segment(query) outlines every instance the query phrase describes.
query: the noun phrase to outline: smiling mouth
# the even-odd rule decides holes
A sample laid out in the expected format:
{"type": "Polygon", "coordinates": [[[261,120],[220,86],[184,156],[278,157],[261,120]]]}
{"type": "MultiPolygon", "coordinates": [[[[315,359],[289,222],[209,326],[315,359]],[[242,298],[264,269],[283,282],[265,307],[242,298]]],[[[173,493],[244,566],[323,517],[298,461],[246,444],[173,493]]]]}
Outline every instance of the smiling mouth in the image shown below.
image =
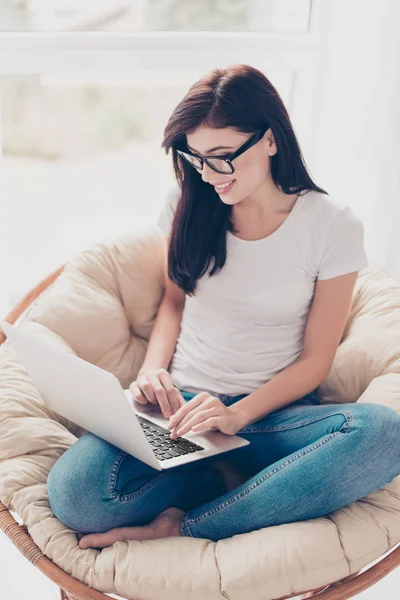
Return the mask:
{"type": "Polygon", "coordinates": [[[218,185],[214,185],[215,190],[218,192],[219,192],[230,189],[236,181],[235,179],[228,182],[218,185]]]}

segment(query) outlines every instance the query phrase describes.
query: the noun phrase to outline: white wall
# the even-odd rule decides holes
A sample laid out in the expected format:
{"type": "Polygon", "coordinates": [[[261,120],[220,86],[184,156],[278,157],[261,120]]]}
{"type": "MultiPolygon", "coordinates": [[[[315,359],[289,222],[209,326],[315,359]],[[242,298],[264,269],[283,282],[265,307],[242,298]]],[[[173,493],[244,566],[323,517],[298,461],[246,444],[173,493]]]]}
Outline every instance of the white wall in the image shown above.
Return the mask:
{"type": "Polygon", "coordinates": [[[315,141],[317,150],[314,165],[319,180],[331,191],[346,199],[364,221],[367,252],[370,260],[388,271],[391,275],[400,279],[400,244],[399,240],[400,218],[400,40],[400,3],[396,0],[326,0],[321,23],[321,50],[319,68],[318,110],[315,121],[315,141]]]}

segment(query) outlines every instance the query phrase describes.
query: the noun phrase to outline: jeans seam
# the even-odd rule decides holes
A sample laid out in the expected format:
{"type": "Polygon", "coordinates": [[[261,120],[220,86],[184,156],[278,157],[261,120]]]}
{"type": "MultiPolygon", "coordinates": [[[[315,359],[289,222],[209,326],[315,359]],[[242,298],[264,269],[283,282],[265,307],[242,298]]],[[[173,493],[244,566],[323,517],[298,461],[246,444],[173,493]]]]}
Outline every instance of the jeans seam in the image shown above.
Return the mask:
{"type": "Polygon", "coordinates": [[[310,447],[297,453],[294,457],[283,462],[280,465],[258,479],[243,490],[232,497],[195,518],[184,518],[182,522],[181,528],[183,531],[187,531],[192,535],[188,526],[190,523],[195,524],[216,513],[219,512],[234,502],[247,494],[270,477],[287,466],[294,462],[301,457],[316,449],[317,449],[332,439],[344,433],[340,431],[337,431],[324,438],[317,443],[310,447]]]}
{"type": "Polygon", "coordinates": [[[130,494],[124,495],[118,494],[115,488],[118,474],[121,464],[127,453],[122,450],[114,462],[111,471],[109,486],[109,492],[113,499],[117,499],[120,501],[131,500],[137,498],[145,493],[160,481],[161,478],[165,479],[165,473],[161,473],[148,482],[142,487],[138,490],[130,494]]]}
{"type": "Polygon", "coordinates": [[[115,489],[117,476],[120,466],[121,463],[123,459],[126,454],[123,450],[118,455],[112,466],[111,471],[109,485],[109,492],[113,499],[117,498],[118,494],[115,489]]]}
{"type": "Polygon", "coordinates": [[[250,425],[244,428],[237,432],[237,436],[241,433],[245,433],[275,431],[279,431],[293,429],[297,428],[337,415],[343,415],[347,421],[342,426],[348,433],[350,430],[350,425],[349,425],[352,420],[352,416],[350,412],[337,411],[331,414],[313,418],[306,421],[299,422],[292,424],[284,425],[273,427],[257,427],[257,425],[250,425]]]}
{"type": "Polygon", "coordinates": [[[189,534],[189,536],[194,537],[190,529],[188,524],[187,519],[183,519],[185,520],[181,521],[181,532],[185,535],[189,534]]]}

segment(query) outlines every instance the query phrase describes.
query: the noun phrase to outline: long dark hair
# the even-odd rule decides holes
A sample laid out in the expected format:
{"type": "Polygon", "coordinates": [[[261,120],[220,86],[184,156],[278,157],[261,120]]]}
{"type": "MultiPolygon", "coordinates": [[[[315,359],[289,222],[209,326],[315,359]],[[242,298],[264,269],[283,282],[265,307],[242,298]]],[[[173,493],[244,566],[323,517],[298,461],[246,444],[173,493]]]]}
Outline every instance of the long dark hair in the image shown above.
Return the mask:
{"type": "Polygon", "coordinates": [[[205,274],[213,258],[214,263],[209,276],[221,270],[226,261],[226,231],[236,232],[231,221],[232,207],[221,202],[213,186],[202,180],[201,174],[177,154],[177,149],[186,150],[186,135],[201,125],[214,128],[230,127],[244,133],[250,133],[271,128],[277,147],[277,153],[271,157],[271,175],[275,184],[281,186],[282,191],[287,194],[299,193],[304,190],[313,190],[326,194],[328,193],[316,185],[309,175],[287,111],[276,89],[262,72],[251,66],[239,64],[222,69],[215,69],[191,86],[188,92],[175,108],[165,128],[162,146],[167,154],[172,147],[173,166],[180,191],[180,196],[173,219],[168,254],[168,272],[170,279],[189,295],[194,295],[197,280],[205,274]]]}

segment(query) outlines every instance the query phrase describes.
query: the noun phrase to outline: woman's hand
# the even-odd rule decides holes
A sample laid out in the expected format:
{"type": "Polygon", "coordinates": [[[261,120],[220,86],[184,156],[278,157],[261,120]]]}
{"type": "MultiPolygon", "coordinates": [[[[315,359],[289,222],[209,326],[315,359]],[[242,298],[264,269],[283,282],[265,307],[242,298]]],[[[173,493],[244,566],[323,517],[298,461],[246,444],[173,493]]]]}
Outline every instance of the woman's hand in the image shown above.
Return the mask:
{"type": "Polygon", "coordinates": [[[166,369],[161,368],[157,369],[149,369],[144,371],[140,371],[136,380],[130,384],[129,388],[132,393],[133,397],[138,403],[143,404],[149,403],[159,406],[164,417],[168,418],[176,413],[180,407],[186,403],[179,389],[174,386],[169,372],[166,369]]]}
{"type": "Polygon", "coordinates": [[[181,436],[190,431],[197,432],[204,431],[208,429],[216,429],[228,435],[235,435],[242,427],[238,414],[233,411],[231,407],[226,407],[220,400],[206,392],[201,392],[182,406],[179,409],[170,419],[170,423],[167,429],[174,429],[171,435],[171,439],[181,436]]]}

